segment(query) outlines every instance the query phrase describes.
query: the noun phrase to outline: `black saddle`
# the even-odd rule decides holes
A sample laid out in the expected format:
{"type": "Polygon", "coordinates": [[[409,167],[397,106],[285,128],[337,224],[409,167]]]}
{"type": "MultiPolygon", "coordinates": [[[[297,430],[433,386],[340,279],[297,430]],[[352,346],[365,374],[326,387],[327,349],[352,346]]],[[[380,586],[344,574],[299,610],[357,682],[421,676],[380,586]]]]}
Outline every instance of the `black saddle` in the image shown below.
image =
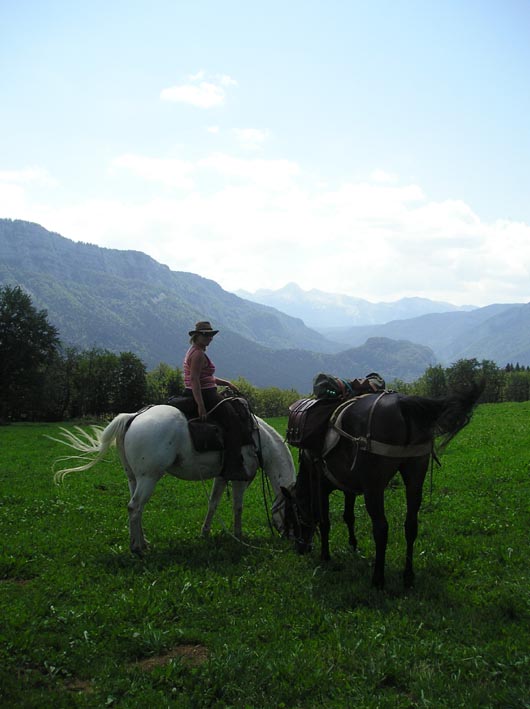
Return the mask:
{"type": "MultiPolygon", "coordinates": [[[[198,420],[198,411],[196,403],[193,397],[175,396],[169,399],[167,403],[179,409],[187,418],[190,432],[196,450],[220,450],[224,448],[223,439],[224,439],[222,427],[215,422],[211,421],[203,422],[198,420]]],[[[240,428],[242,445],[253,443],[253,432],[258,427],[245,399],[241,397],[226,397],[236,414],[240,428]]]]}

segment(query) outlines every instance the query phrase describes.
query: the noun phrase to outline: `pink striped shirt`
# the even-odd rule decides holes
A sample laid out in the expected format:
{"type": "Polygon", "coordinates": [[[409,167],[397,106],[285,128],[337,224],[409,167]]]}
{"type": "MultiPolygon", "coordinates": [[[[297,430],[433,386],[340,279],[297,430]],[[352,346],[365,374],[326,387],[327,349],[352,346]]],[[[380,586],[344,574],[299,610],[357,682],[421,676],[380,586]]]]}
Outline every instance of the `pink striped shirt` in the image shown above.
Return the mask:
{"type": "Polygon", "coordinates": [[[184,383],[186,388],[191,389],[191,360],[195,353],[201,353],[205,358],[205,363],[201,369],[199,381],[201,389],[208,389],[217,387],[214,374],[215,372],[215,366],[206,354],[202,348],[192,345],[188,350],[185,356],[183,365],[184,383]]]}

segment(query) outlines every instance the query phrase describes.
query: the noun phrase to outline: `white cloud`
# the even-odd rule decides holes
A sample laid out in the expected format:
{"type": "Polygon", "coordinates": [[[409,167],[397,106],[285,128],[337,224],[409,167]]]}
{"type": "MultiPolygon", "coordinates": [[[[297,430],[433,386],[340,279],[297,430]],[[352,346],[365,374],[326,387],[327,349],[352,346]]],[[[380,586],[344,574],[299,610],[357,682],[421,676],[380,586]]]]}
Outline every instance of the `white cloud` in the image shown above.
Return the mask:
{"type": "Polygon", "coordinates": [[[234,133],[238,141],[243,148],[252,150],[260,147],[265,141],[267,137],[267,132],[258,129],[248,128],[246,129],[235,129],[234,133]]]}
{"type": "Polygon", "coordinates": [[[419,185],[382,182],[349,182],[332,189],[309,177],[296,162],[285,160],[245,159],[217,152],[194,162],[126,154],[112,161],[112,185],[128,174],[153,186],[170,187],[155,194],[146,188],[144,200],[108,199],[75,204],[52,210],[29,198],[29,183],[0,182],[0,209],[3,215],[29,219],[69,237],[109,247],[141,250],[175,270],[191,271],[215,280],[228,290],[280,287],[292,280],[301,286],[361,297],[376,301],[415,295],[462,304],[530,301],[530,225],[506,221],[484,222],[463,200],[431,201],[419,185]],[[10,201],[21,210],[4,210],[10,201]]]}
{"type": "Polygon", "coordinates": [[[4,218],[20,218],[20,215],[25,214],[27,205],[25,191],[22,185],[0,181],[0,214],[4,218]]]}
{"type": "Polygon", "coordinates": [[[387,172],[381,169],[374,169],[370,175],[370,179],[375,182],[384,183],[397,183],[399,179],[397,175],[387,172]]]}
{"type": "Polygon", "coordinates": [[[300,174],[300,168],[296,163],[286,160],[246,159],[239,158],[223,153],[215,153],[198,161],[198,167],[210,169],[226,180],[238,180],[261,186],[262,188],[274,191],[284,189],[288,186],[292,186],[296,177],[300,174]]]}
{"type": "Polygon", "coordinates": [[[183,160],[151,158],[143,156],[130,154],[125,154],[114,159],[111,164],[110,168],[111,174],[116,174],[117,169],[123,169],[138,177],[151,181],[159,182],[169,187],[184,189],[189,189],[193,187],[193,180],[191,177],[194,167],[192,163],[183,160]]]}
{"type": "Polygon", "coordinates": [[[57,186],[57,182],[46,169],[36,166],[31,166],[17,170],[0,170],[0,215],[5,218],[19,218],[27,213],[31,206],[30,194],[34,191],[43,188],[53,188],[57,186]]]}
{"type": "Polygon", "coordinates": [[[57,184],[56,180],[54,180],[46,169],[36,166],[32,166],[18,170],[0,170],[0,182],[8,183],[21,184],[38,183],[49,186],[53,186],[57,184]]]}
{"type": "Polygon", "coordinates": [[[226,93],[225,89],[230,86],[237,86],[237,82],[229,76],[223,75],[212,80],[205,80],[205,73],[202,71],[194,75],[188,77],[187,83],[182,84],[165,88],[161,91],[160,98],[165,101],[178,102],[192,105],[199,108],[207,109],[222,105],[225,101],[226,97],[226,93]]]}

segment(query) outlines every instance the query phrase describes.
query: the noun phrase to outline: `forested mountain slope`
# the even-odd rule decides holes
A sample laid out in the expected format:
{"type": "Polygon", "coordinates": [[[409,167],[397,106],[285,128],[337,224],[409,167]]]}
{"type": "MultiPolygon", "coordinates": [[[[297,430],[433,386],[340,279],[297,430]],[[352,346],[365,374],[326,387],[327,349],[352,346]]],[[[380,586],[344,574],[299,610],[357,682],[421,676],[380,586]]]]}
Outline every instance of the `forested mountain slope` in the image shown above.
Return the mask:
{"type": "Polygon", "coordinates": [[[382,325],[362,326],[347,328],[333,328],[322,330],[327,336],[354,347],[364,342],[369,337],[401,338],[422,344],[432,349],[437,359],[445,365],[463,358],[471,358],[492,360],[502,367],[509,363],[518,363],[526,366],[530,366],[530,303],[528,304],[496,304],[476,309],[470,312],[451,312],[426,315],[413,319],[394,321],[382,325]]]}
{"type": "Polygon", "coordinates": [[[83,348],[101,347],[115,352],[133,351],[151,368],[161,362],[180,367],[188,342],[188,331],[198,319],[210,319],[221,331],[214,343],[215,361],[220,375],[232,378],[243,376],[257,386],[277,386],[309,391],[313,375],[320,370],[331,371],[340,376],[358,376],[375,369],[388,378],[415,379],[434,360],[430,349],[407,342],[397,343],[376,339],[354,349],[340,346],[305,326],[301,320],[287,316],[272,308],[247,301],[225,291],[215,282],[190,273],[172,271],[141,252],[109,249],[72,241],[32,223],[0,219],[0,285],[20,285],[29,293],[35,306],[47,310],[50,322],[58,328],[63,343],[83,348]]]}

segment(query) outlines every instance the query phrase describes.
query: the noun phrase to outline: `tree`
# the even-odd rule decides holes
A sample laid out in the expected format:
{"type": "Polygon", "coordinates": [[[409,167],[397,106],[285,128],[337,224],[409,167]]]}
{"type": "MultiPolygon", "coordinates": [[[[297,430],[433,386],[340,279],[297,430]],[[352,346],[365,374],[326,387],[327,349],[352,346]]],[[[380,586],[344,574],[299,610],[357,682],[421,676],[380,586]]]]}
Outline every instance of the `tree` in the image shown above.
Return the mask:
{"type": "Polygon", "coordinates": [[[448,388],[453,390],[461,388],[478,379],[480,370],[480,364],[476,358],[470,359],[461,359],[454,363],[445,371],[448,388]]]}
{"type": "Polygon", "coordinates": [[[513,369],[505,374],[506,378],[504,396],[505,401],[527,401],[530,397],[530,374],[527,372],[519,371],[513,369]]]}
{"type": "Polygon", "coordinates": [[[94,416],[101,416],[114,412],[114,402],[118,384],[119,359],[117,355],[106,350],[94,348],[93,349],[81,352],[77,360],[74,377],[74,386],[75,394],[72,400],[72,413],[73,417],[94,416]]]}
{"type": "Polygon", "coordinates": [[[170,397],[180,395],[184,389],[184,384],[182,372],[179,368],[172,368],[167,364],[162,362],[154,369],[147,373],[146,378],[147,388],[146,397],[146,401],[151,404],[165,404],[170,397]]]}
{"type": "Polygon", "coordinates": [[[441,365],[435,365],[427,368],[427,369],[419,381],[422,394],[429,397],[443,397],[447,392],[447,386],[445,370],[441,365]]]}
{"type": "Polygon", "coordinates": [[[0,288],[0,420],[19,416],[23,413],[28,413],[27,408],[34,397],[35,390],[38,386],[48,359],[52,357],[59,347],[58,330],[47,321],[47,310],[38,311],[33,305],[30,296],[18,286],[12,287],[6,286],[0,288]]]}
{"type": "Polygon", "coordinates": [[[494,362],[490,360],[482,360],[480,364],[480,376],[485,380],[485,388],[481,398],[481,402],[486,403],[497,403],[502,401],[505,382],[505,378],[504,374],[494,362]]]}
{"type": "Polygon", "coordinates": [[[144,364],[137,356],[130,352],[124,352],[119,355],[117,371],[117,379],[115,389],[115,393],[114,408],[115,412],[133,412],[139,410],[146,402],[145,400],[147,388],[146,383],[146,369],[144,364]]]}

